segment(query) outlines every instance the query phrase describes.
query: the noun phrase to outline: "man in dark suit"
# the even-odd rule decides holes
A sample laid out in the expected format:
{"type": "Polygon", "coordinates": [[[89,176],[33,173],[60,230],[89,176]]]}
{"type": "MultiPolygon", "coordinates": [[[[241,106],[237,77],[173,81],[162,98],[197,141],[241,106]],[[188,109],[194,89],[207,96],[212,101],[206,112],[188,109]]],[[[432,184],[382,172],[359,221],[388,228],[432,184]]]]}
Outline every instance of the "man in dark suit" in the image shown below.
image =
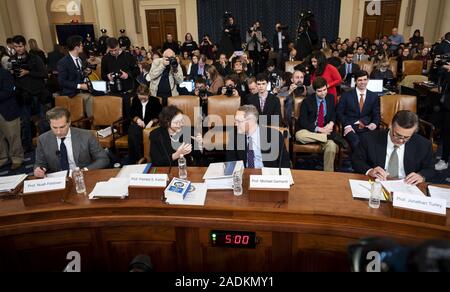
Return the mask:
{"type": "Polygon", "coordinates": [[[444,39],[441,43],[436,49],[435,54],[438,55],[442,55],[449,54],[450,52],[450,32],[447,32],[444,39]]]}
{"type": "Polygon", "coordinates": [[[285,29],[284,28],[280,22],[279,21],[276,25],[276,33],[274,34],[273,41],[273,50],[278,53],[277,64],[277,69],[281,71],[284,71],[285,65],[285,63],[288,59],[289,53],[289,49],[288,44],[289,46],[290,41],[287,30],[285,29]]]}
{"type": "Polygon", "coordinates": [[[417,115],[409,111],[399,111],[393,119],[391,130],[377,131],[364,135],[358,148],[353,155],[353,167],[357,173],[365,174],[371,177],[382,180],[391,179],[404,179],[406,183],[414,185],[428,181],[433,178],[435,172],[433,162],[432,146],[431,142],[422,137],[417,134],[419,120],[417,115]]]}
{"type": "Polygon", "coordinates": [[[360,70],[355,73],[356,89],[350,91],[343,94],[337,107],[337,116],[339,120],[344,128],[344,136],[351,146],[354,151],[357,148],[360,141],[360,136],[366,132],[376,130],[379,126],[381,120],[380,109],[380,101],[378,96],[367,89],[368,79],[368,72],[360,70]]]}
{"type": "Polygon", "coordinates": [[[336,136],[334,132],[334,127],[336,120],[336,113],[335,109],[334,96],[329,94],[328,93],[326,80],[319,76],[313,83],[313,87],[316,93],[307,97],[302,103],[300,113],[300,118],[298,124],[298,129],[300,129],[296,134],[296,140],[302,144],[315,143],[321,143],[324,151],[324,171],[329,172],[334,172],[334,162],[338,147],[332,138],[336,136]]]}
{"type": "Polygon", "coordinates": [[[6,164],[10,158],[12,163],[11,170],[17,170],[22,164],[24,157],[24,152],[21,143],[20,118],[20,109],[17,103],[15,94],[14,93],[14,81],[11,74],[0,66],[0,167],[6,164]]]}
{"type": "Polygon", "coordinates": [[[353,64],[354,53],[352,50],[348,50],[346,54],[345,61],[342,65],[340,65],[338,69],[340,74],[342,78],[346,83],[350,84],[351,80],[349,80],[356,72],[360,70],[360,66],[357,64],[353,64]]]}
{"type": "Polygon", "coordinates": [[[86,74],[83,68],[87,68],[85,62],[80,58],[80,54],[83,53],[83,40],[81,36],[72,36],[68,38],[67,43],[69,54],[63,58],[58,63],[58,81],[62,89],[61,95],[72,97],[78,95],[82,97],[84,101],[85,112],[88,117],[92,117],[93,113],[92,105],[93,103],[93,96],[89,93],[89,89],[85,79],[86,74]]]}
{"type": "Polygon", "coordinates": [[[160,102],[156,97],[150,96],[150,92],[148,87],[144,85],[140,85],[137,90],[137,97],[134,97],[132,101],[131,112],[131,116],[132,122],[129,127],[128,134],[128,145],[129,161],[132,163],[136,163],[139,159],[143,157],[143,130],[152,128],[153,126],[157,124],[159,115],[162,110],[162,106],[160,102]]]}
{"type": "Polygon", "coordinates": [[[289,155],[286,149],[283,136],[278,129],[259,126],[258,121],[259,116],[258,111],[253,105],[246,105],[239,108],[236,114],[235,119],[237,130],[227,146],[226,157],[226,161],[243,161],[246,168],[260,169],[264,167],[283,168],[290,168],[291,164],[289,159],[289,155]]]}
{"type": "Polygon", "coordinates": [[[70,116],[70,112],[64,108],[57,107],[47,112],[47,118],[50,123],[51,131],[44,134],[39,137],[34,168],[34,176],[38,178],[43,178],[48,173],[69,170],[73,170],[77,167],[86,171],[89,170],[107,168],[109,165],[109,159],[106,153],[102,148],[94,135],[89,131],[70,127],[71,121],[70,116]]]}
{"type": "Polygon", "coordinates": [[[256,81],[257,81],[258,94],[248,97],[246,102],[248,105],[252,105],[256,107],[259,113],[260,117],[260,124],[267,125],[279,126],[281,119],[281,106],[279,98],[271,94],[267,90],[268,83],[269,81],[267,75],[263,73],[257,75],[256,81]]]}

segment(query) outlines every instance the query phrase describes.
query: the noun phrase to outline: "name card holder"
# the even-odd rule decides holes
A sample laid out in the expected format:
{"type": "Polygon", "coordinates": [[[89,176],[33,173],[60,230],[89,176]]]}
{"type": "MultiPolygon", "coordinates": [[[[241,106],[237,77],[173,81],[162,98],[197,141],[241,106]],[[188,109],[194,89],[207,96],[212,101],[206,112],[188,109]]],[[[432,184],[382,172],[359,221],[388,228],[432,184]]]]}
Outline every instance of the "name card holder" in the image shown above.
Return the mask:
{"type": "MultiPolygon", "coordinates": [[[[165,185],[159,185],[155,186],[142,184],[135,185],[131,184],[130,185],[128,189],[129,191],[128,197],[131,199],[137,199],[156,200],[161,201],[163,198],[165,189],[167,188],[167,181],[168,177],[167,176],[165,185]]],[[[150,175],[136,175],[136,179],[141,178],[150,175]]]]}
{"type": "Polygon", "coordinates": [[[66,185],[64,189],[60,189],[49,191],[45,191],[33,192],[25,194],[22,194],[22,198],[25,206],[29,207],[48,204],[59,203],[64,203],[69,195],[74,191],[74,184],[72,178],[66,178],[66,185]]]}
{"type": "Polygon", "coordinates": [[[389,204],[391,211],[391,216],[394,218],[404,220],[420,222],[435,225],[446,226],[447,222],[447,216],[438,214],[430,213],[422,211],[409,209],[395,206],[393,204],[389,204]]]}
{"type": "MultiPolygon", "coordinates": [[[[248,190],[248,198],[250,202],[258,202],[281,203],[288,203],[289,199],[290,186],[288,178],[286,176],[287,184],[288,188],[264,187],[264,185],[256,184],[252,186],[251,182],[248,190]]],[[[250,176],[250,182],[252,179],[253,176],[250,176]]],[[[259,177],[262,178],[262,176],[259,177]]]]}

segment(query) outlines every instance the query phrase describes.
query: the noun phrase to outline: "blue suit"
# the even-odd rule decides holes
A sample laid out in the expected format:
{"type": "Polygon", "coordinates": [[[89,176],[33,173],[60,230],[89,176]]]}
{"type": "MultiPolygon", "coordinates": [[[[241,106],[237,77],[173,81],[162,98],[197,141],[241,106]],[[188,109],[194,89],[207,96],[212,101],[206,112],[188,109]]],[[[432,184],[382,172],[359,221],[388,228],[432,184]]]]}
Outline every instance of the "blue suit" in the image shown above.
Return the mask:
{"type": "Polygon", "coordinates": [[[58,74],[58,80],[59,84],[62,89],[61,95],[66,96],[72,97],[76,95],[81,91],[77,89],[78,84],[83,84],[83,78],[82,74],[78,70],[71,56],[67,55],[59,61],[57,66],[58,74]]]}
{"type": "Polygon", "coordinates": [[[365,99],[363,110],[360,110],[359,101],[357,94],[357,90],[355,89],[343,94],[337,106],[337,115],[338,119],[344,128],[348,126],[352,126],[356,133],[350,133],[345,137],[351,145],[352,149],[356,149],[359,144],[361,135],[369,131],[367,128],[361,129],[355,123],[359,121],[367,126],[373,123],[378,127],[381,121],[380,106],[380,99],[376,94],[368,90],[365,99]]]}

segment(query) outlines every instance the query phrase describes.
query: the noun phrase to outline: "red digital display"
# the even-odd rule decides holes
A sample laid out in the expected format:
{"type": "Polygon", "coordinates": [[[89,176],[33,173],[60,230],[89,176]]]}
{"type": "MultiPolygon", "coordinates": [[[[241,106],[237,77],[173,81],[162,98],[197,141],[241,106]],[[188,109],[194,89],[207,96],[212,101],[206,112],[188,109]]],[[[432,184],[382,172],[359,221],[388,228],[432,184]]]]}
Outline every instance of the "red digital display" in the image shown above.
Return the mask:
{"type": "Polygon", "coordinates": [[[247,248],[256,248],[256,234],[253,232],[226,231],[212,231],[210,235],[211,241],[213,247],[226,247],[247,248]]]}

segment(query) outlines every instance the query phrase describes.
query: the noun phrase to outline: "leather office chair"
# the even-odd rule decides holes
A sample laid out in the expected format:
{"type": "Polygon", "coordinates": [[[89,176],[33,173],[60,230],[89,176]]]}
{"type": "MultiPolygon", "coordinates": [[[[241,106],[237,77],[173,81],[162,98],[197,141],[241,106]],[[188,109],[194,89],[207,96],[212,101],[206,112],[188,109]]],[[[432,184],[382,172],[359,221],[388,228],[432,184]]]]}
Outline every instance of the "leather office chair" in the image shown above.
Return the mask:
{"type": "Polygon", "coordinates": [[[362,61],[360,62],[356,62],[360,67],[360,69],[365,71],[368,72],[369,76],[371,75],[374,69],[374,66],[372,61],[362,61]]]}
{"type": "Polygon", "coordinates": [[[403,62],[403,76],[414,75],[422,75],[423,67],[423,62],[419,60],[408,60],[403,62]]]}
{"type": "Polygon", "coordinates": [[[168,100],[168,106],[175,106],[181,110],[184,114],[185,118],[185,126],[197,127],[201,124],[202,114],[200,104],[200,99],[196,96],[179,96],[175,97],[170,97],[168,100]]]}
{"type": "Polygon", "coordinates": [[[143,143],[144,157],[142,158],[141,159],[138,164],[148,163],[152,163],[150,154],[151,148],[150,134],[155,130],[159,128],[159,125],[158,127],[154,127],[149,129],[144,129],[143,132],[143,143]]]}
{"type": "Polygon", "coordinates": [[[294,68],[299,65],[303,63],[302,61],[287,61],[285,64],[285,72],[289,72],[294,73],[294,68]]]}
{"type": "Polygon", "coordinates": [[[101,145],[106,148],[110,148],[115,149],[115,144],[116,140],[123,136],[123,124],[122,101],[122,97],[110,96],[99,96],[94,98],[93,103],[93,116],[91,120],[92,130],[96,130],[107,127],[112,127],[113,134],[107,137],[101,137],[96,133],[98,139],[101,145]],[[113,132],[117,131],[117,133],[113,132]]]}
{"type": "Polygon", "coordinates": [[[55,101],[55,106],[60,107],[66,108],[69,111],[71,115],[72,125],[82,128],[83,127],[83,123],[88,122],[86,121],[90,120],[85,117],[83,104],[84,102],[82,97],[78,96],[74,96],[73,98],[69,98],[68,96],[56,96],[55,101]]]}
{"type": "Polygon", "coordinates": [[[397,60],[393,59],[391,59],[389,60],[390,68],[389,68],[393,73],[394,80],[396,77],[397,79],[398,74],[397,69],[398,68],[397,63],[398,65],[397,60]]]}

